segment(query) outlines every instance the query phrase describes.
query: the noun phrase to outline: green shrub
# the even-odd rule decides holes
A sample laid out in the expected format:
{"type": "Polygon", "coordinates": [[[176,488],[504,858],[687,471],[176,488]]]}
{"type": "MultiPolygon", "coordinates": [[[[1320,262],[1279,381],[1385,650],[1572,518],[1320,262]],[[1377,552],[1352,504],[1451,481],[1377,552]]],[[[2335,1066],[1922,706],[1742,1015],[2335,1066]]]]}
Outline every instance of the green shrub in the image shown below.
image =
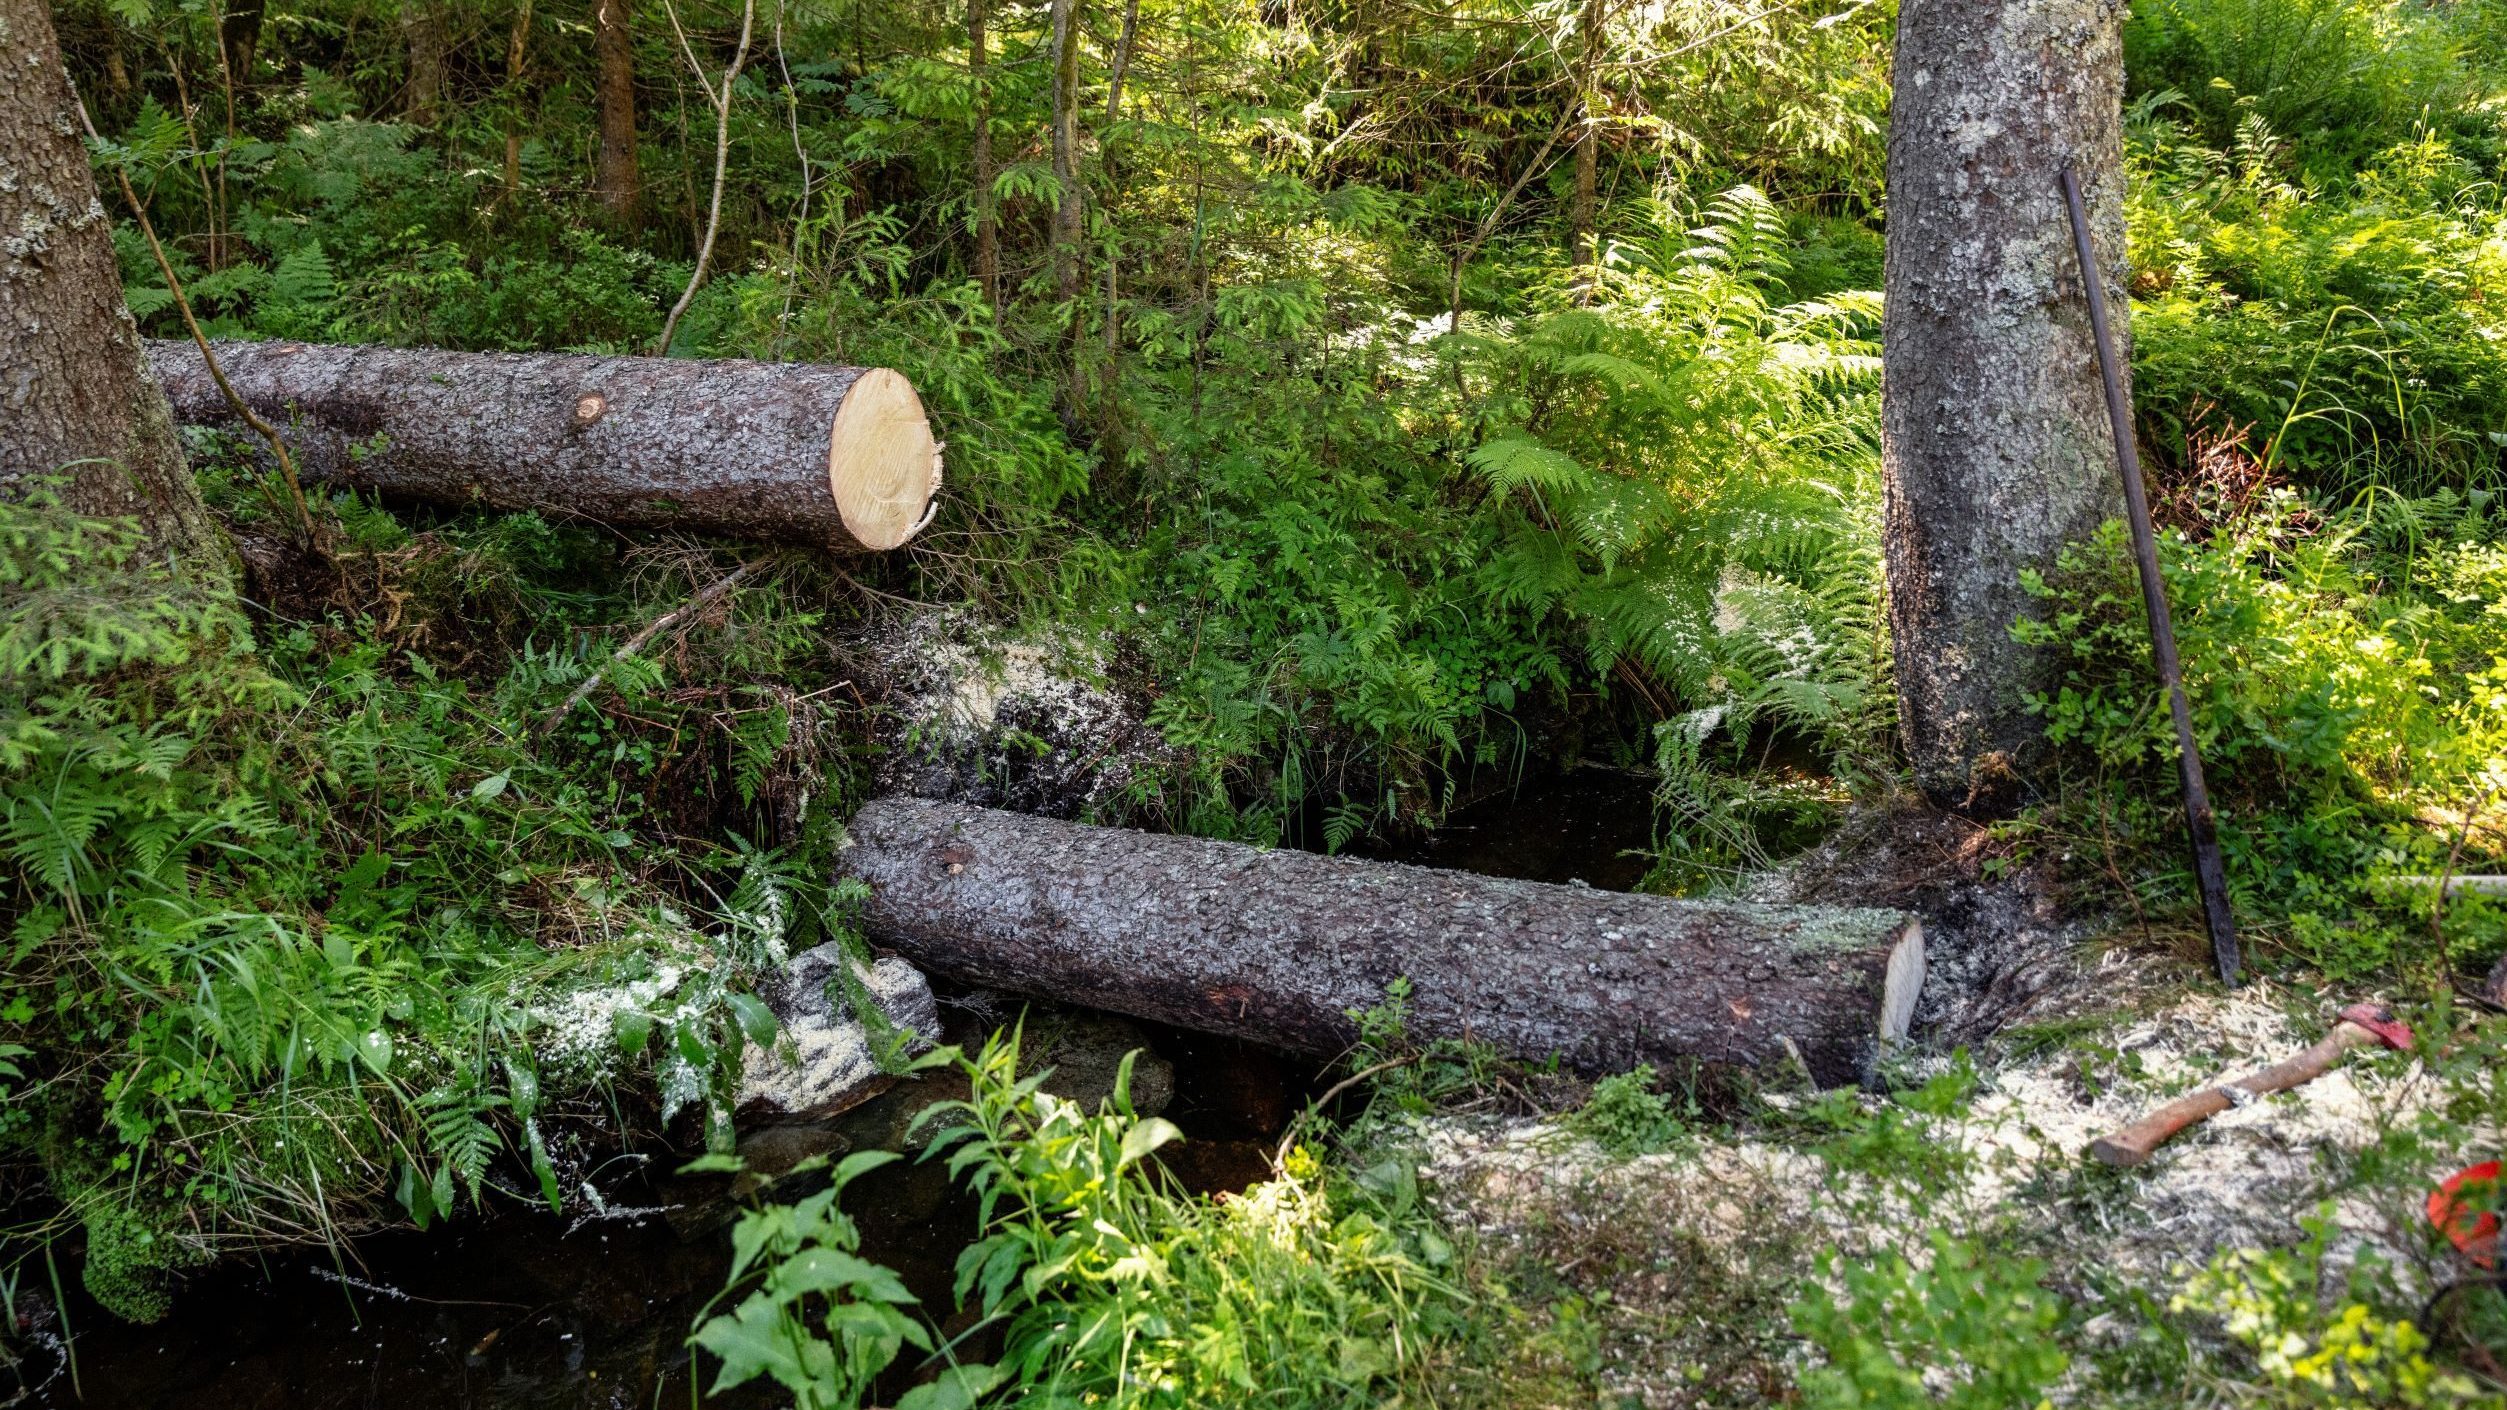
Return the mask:
{"type": "MultiPolygon", "coordinates": [[[[997,1389],[1010,1402],[1128,1406],[1376,1406],[1417,1366],[1461,1298],[1438,1270],[1453,1257],[1405,1181],[1387,1182],[1382,1193],[1328,1179],[1308,1154],[1292,1154],[1278,1178],[1215,1203],[1176,1192],[1150,1157],[1179,1134],[1169,1123],[1132,1112],[1127,1056],[1106,1109],[1090,1114],[1042,1089],[1043,1073],[1020,1077],[1016,1033],[997,1034],[971,1059],[950,1052],[971,1081],[971,1095],[917,1118],[933,1133],[925,1158],[938,1159],[978,1198],[983,1234],[959,1255],[955,1295],[979,1327],[1000,1327],[1003,1347],[996,1362],[960,1365],[899,1403],[904,1408],[962,1405],[997,1389]]],[[[852,1225],[832,1206],[843,1181],[877,1160],[856,1155],[837,1169],[837,1186],[796,1206],[769,1206],[742,1219],[733,1287],[756,1283],[733,1311],[709,1319],[693,1340],[725,1357],[722,1386],[770,1375],[813,1410],[855,1406],[900,1345],[930,1346],[927,1334],[898,1310],[909,1300],[887,1272],[857,1258],[852,1225]]]]}
{"type": "Polygon", "coordinates": [[[1799,1376],[1803,1403],[1817,1410],[2014,1410],[2051,1405],[2047,1396],[2070,1366],[2070,1356],[2051,1335],[2062,1320],[2062,1304],[2039,1286],[2045,1268],[2035,1259],[2014,1259],[1935,1229],[1922,1264],[1894,1252],[1866,1262],[1823,1254],[1815,1286],[1793,1304],[1793,1323],[1825,1359],[1799,1376]]]}
{"type": "Polygon", "coordinates": [[[1683,1127],[1668,1098],[1654,1090],[1657,1074],[1650,1065],[1642,1065],[1628,1072],[1598,1080],[1587,1103],[1567,1119],[1567,1128],[1589,1139],[1610,1154],[1623,1158],[1659,1151],[1681,1135],[1683,1127]]]}
{"type": "MultiPolygon", "coordinates": [[[[2284,492],[2204,545],[2170,534],[2160,542],[2197,736],[2219,812],[2232,889],[2243,912],[2270,926],[2286,925],[2301,957],[2341,977],[2368,973],[2425,945],[2433,894],[2382,878],[2464,870],[2498,845],[2480,824],[2500,794],[2507,743],[2507,612],[2507,569],[2490,496],[2373,500],[2349,512],[2315,515],[2284,492]]],[[[2088,852],[2087,875],[2151,868],[2148,904],[2177,908],[2186,902],[2169,712],[2150,671],[2146,622],[2120,525],[2110,525],[2091,543],[2067,552],[2056,577],[2029,583],[2053,605],[2049,621],[2019,631],[2066,662],[2062,685],[2032,702],[2066,761],[2062,791],[2030,824],[2088,852]]],[[[2484,960],[2505,940],[2485,906],[2463,907],[2447,937],[2457,962],[2484,960]]]]}
{"type": "Polygon", "coordinates": [[[2305,144],[2336,162],[2348,162],[2411,136],[2415,123],[2448,121],[2473,94],[2474,80],[2457,58],[2458,35],[2439,11],[2410,0],[2155,0],[2134,7],[2125,30],[2127,69],[2138,91],[2173,88],[2204,114],[2214,140],[2226,141],[2249,106],[2279,131],[2302,135],[2305,144]]]}

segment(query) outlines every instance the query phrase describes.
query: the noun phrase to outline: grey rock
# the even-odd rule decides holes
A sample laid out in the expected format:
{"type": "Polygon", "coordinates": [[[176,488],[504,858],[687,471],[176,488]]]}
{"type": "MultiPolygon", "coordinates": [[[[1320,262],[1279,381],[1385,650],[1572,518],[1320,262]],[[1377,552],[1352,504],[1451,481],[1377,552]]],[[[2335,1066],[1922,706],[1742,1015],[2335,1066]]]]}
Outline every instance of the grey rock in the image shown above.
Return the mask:
{"type": "Polygon", "coordinates": [[[752,1044],[745,1050],[738,1108],[744,1114],[780,1122],[826,1119],[876,1096],[896,1079],[882,1066],[927,1050],[940,1040],[941,1024],[934,999],[925,977],[905,961],[891,957],[853,971],[859,987],[839,982],[845,958],[840,946],[830,943],[796,956],[761,995],[783,1027],[771,1048],[752,1044]],[[869,1022],[854,1011],[854,994],[864,996],[877,1014],[869,1022]]]}

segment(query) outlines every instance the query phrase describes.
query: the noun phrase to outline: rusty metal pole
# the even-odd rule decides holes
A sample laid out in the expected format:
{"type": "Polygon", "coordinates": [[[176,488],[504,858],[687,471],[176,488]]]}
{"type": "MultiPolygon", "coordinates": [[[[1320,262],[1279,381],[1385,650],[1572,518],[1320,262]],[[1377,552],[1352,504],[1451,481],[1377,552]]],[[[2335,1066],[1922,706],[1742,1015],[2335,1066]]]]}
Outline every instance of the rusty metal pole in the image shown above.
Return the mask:
{"type": "Polygon", "coordinates": [[[2132,427],[2111,341],[2104,296],[2078,179],[2068,162],[2059,173],[2081,271],[2127,505],[2129,521],[2158,672],[2167,691],[2179,750],[2179,770],[2197,884],[2218,971],[2223,983],[2234,988],[2240,978],[2240,951],[2210,802],[2181,675],[2181,668],[2132,427]]]}

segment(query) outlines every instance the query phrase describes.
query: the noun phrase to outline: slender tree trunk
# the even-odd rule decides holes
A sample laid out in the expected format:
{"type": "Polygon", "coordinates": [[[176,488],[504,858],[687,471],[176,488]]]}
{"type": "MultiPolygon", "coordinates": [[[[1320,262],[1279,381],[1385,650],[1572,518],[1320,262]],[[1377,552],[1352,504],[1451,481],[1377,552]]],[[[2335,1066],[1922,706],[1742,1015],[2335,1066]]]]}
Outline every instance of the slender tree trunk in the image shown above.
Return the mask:
{"type": "MultiPolygon", "coordinates": [[[[1110,66],[1106,122],[1108,135],[1100,141],[1111,144],[1111,130],[1120,122],[1124,84],[1133,54],[1138,30],[1139,0],[1127,0],[1118,42],[1110,66]]],[[[1110,232],[1105,285],[1105,320],[1102,337],[1109,374],[1119,337],[1119,275],[1121,260],[1119,245],[1110,232]]],[[[1116,190],[1121,174],[1109,145],[1103,157],[1107,190],[1116,190]]]]}
{"type": "Polygon", "coordinates": [[[421,125],[433,125],[444,84],[447,42],[436,0],[402,0],[400,19],[408,63],[402,110],[408,121],[421,125]]]}
{"type": "Polygon", "coordinates": [[[510,32],[506,71],[506,126],[502,186],[502,198],[509,203],[518,195],[520,180],[520,161],[523,142],[523,85],[533,7],[532,0],[519,0],[510,32]]]}
{"type": "Polygon", "coordinates": [[[1594,265],[1597,259],[1596,209],[1599,132],[1597,122],[1598,71],[1603,52],[1604,0],[1587,0],[1581,27],[1581,47],[1577,78],[1581,124],[1574,152],[1573,181],[1570,215],[1570,261],[1580,269],[1594,265]]]}
{"type": "Polygon", "coordinates": [[[107,30],[104,51],[104,64],[107,83],[117,104],[128,102],[132,95],[133,84],[121,49],[118,26],[107,30]]]}
{"type": "Polygon", "coordinates": [[[973,108],[972,154],[975,221],[974,275],[986,297],[996,310],[1000,307],[998,225],[993,185],[996,178],[992,148],[990,75],[987,49],[986,0],[968,0],[967,16],[973,108]]]}
{"type": "Polygon", "coordinates": [[[596,182],[599,199],[614,223],[629,228],[637,221],[640,190],[637,143],[636,81],[629,0],[594,0],[595,42],[598,63],[599,141],[596,182]]]}
{"type": "Polygon", "coordinates": [[[265,16],[265,0],[234,0],[222,16],[219,27],[223,58],[234,83],[239,87],[249,85],[265,16]]]}
{"type": "Polygon", "coordinates": [[[84,514],[135,516],[157,549],[184,562],[188,571],[224,581],[230,570],[224,539],[205,510],[185,461],[166,398],[142,361],[142,344],[123,300],[108,218],[98,198],[77,109],[45,0],[0,0],[0,108],[0,225],[12,238],[0,242],[0,448],[0,496],[20,497],[36,479],[60,473],[65,503],[84,514]]]}
{"type": "Polygon", "coordinates": [[[2120,490],[2100,379],[2057,174],[2067,160],[2081,176],[2119,329],[2127,307],[2120,132],[2120,0],[1906,0],[1899,19],[1887,167],[1890,198],[1885,276],[1884,390],[1885,538],[1901,724],[1918,785],[1939,803],[1988,812],[2014,805],[2043,749],[2041,722],[2026,713],[2025,695],[2056,687],[2056,659],[2012,639],[2014,621],[2044,612],[2019,586],[2023,571],[2050,569],[2058,552],[2121,511],[2120,490]]]}
{"type": "Polygon", "coordinates": [[[1050,11],[1054,66],[1051,99],[1052,164],[1060,194],[1053,226],[1053,255],[1057,299],[1070,304],[1078,298],[1082,280],[1082,239],[1084,232],[1084,205],[1079,172],[1078,125],[1080,27],[1077,14],[1078,0],[1052,0],[1050,11]]]}

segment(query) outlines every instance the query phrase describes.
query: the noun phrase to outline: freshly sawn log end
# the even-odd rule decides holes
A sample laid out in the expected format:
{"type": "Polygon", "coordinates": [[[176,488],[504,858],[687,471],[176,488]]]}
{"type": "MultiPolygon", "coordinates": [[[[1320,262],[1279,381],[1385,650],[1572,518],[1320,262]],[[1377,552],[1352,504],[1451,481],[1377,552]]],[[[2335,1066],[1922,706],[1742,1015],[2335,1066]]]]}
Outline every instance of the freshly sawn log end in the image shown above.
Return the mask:
{"type": "Polygon", "coordinates": [[[868,804],[855,817],[841,866],[871,889],[864,917],[870,934],[931,973],[1321,1055],[1339,1054],[1357,1037],[1356,1014],[1383,1005],[1395,980],[1409,981],[1404,1021],[1412,1038],[1469,1037],[1530,1061],[1555,1057],[1593,1074],[1685,1060],[1804,1066],[1821,1082],[1851,1081],[1883,1046],[1907,1036],[1925,971],[1922,927],[1897,911],[1661,898],[1087,826],[957,804],[891,797],[868,804]]]}
{"type": "Polygon", "coordinates": [[[830,429],[828,465],[829,489],[845,530],[864,548],[882,552],[900,546],[926,525],[943,478],[942,445],[934,438],[920,399],[908,379],[889,368],[866,369],[844,396],[830,429]]]}
{"type": "MultiPolygon", "coordinates": [[[[929,522],[941,480],[941,451],[913,386],[894,370],[753,361],[466,352],[274,342],[218,342],[213,352],[237,396],[286,438],[306,478],[436,504],[534,510],[617,525],[672,529],[849,551],[886,551],[906,543],[929,522]]],[[[241,422],[194,343],[150,342],[149,359],[181,424],[239,431],[241,422]]]]}

